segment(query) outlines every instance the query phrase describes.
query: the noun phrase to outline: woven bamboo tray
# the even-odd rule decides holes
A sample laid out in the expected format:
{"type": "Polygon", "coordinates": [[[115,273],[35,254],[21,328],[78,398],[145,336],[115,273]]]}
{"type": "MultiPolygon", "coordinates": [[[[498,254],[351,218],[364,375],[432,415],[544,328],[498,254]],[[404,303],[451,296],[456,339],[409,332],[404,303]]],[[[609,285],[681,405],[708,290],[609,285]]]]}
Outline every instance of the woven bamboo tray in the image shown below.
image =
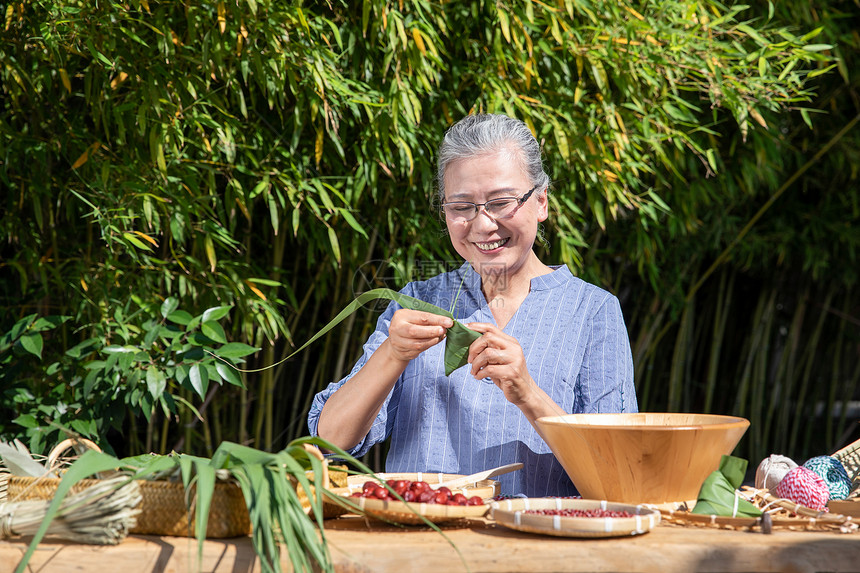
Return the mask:
{"type": "Polygon", "coordinates": [[[346,505],[356,505],[360,512],[381,521],[409,525],[426,525],[427,521],[434,523],[446,523],[484,516],[488,510],[488,505],[464,506],[445,505],[426,503],[410,503],[393,500],[383,500],[360,497],[350,497],[350,488],[337,488],[327,494],[333,504],[338,503],[336,499],[340,497],[340,503],[346,505]]]}
{"type": "MultiPolygon", "coordinates": [[[[338,487],[331,490],[324,506],[328,511],[339,512],[338,515],[353,511],[360,512],[383,521],[412,525],[426,525],[427,520],[434,523],[449,523],[483,516],[488,509],[488,505],[470,506],[454,506],[412,502],[408,503],[397,500],[380,500],[360,497],[356,498],[350,497],[353,493],[361,491],[364,483],[370,480],[399,480],[424,481],[432,485],[463,477],[463,475],[431,472],[397,473],[355,474],[348,477],[346,487],[338,487]],[[358,509],[352,510],[344,506],[357,505],[358,509]]],[[[486,500],[498,494],[500,486],[498,481],[488,479],[453,489],[452,493],[461,493],[467,497],[478,496],[486,500]]]]}
{"type": "Polygon", "coordinates": [[[694,514],[684,510],[674,510],[661,508],[664,523],[675,525],[708,527],[738,530],[760,530],[767,533],[774,529],[784,529],[796,531],[838,531],[844,533],[852,533],[858,531],[858,521],[851,516],[832,512],[814,510],[786,499],[778,498],[770,494],[767,489],[758,489],[745,486],[740,490],[744,498],[753,503],[765,512],[767,516],[752,518],[694,514]]]}
{"type": "Polygon", "coordinates": [[[661,522],[661,512],[643,505],[634,505],[595,500],[552,498],[529,498],[527,499],[511,499],[492,502],[489,517],[499,524],[510,529],[532,533],[562,537],[598,538],[613,537],[621,537],[644,534],[661,522]],[[561,510],[564,509],[626,511],[633,517],[566,517],[526,513],[530,510],[561,510]]]}

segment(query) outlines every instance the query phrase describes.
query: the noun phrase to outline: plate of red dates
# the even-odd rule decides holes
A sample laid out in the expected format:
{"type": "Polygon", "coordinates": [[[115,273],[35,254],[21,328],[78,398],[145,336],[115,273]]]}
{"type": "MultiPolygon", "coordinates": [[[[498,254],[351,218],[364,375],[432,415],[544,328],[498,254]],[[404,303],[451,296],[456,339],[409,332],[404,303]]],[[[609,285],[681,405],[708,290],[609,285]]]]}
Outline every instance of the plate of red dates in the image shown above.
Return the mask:
{"type": "Polygon", "coordinates": [[[555,536],[574,537],[614,537],[636,535],[648,532],[660,522],[661,515],[658,510],[641,505],[633,505],[594,500],[559,498],[514,498],[490,503],[489,517],[502,526],[515,530],[555,536]]]}
{"type": "Polygon", "coordinates": [[[356,511],[381,520],[404,524],[440,523],[462,519],[482,517],[488,510],[485,499],[493,496],[498,490],[498,482],[487,480],[451,490],[441,483],[459,476],[451,474],[423,473],[400,474],[350,475],[348,488],[336,488],[330,492],[340,497],[339,503],[354,507],[356,511]]]}

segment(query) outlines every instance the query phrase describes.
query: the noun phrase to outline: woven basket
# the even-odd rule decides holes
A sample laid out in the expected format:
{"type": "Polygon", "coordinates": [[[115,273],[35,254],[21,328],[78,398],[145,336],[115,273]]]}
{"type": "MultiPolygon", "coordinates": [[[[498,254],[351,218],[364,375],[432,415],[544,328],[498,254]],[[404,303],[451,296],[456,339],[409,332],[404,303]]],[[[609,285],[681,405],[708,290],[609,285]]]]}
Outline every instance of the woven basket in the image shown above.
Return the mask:
{"type": "MultiPolygon", "coordinates": [[[[334,487],[347,487],[347,475],[346,466],[331,466],[334,471],[330,471],[328,461],[316,447],[304,444],[304,449],[322,462],[322,484],[325,489],[330,489],[334,487]]],[[[310,515],[312,511],[311,503],[303,487],[294,477],[290,476],[290,480],[296,490],[305,513],[310,515]]],[[[347,509],[332,503],[324,501],[323,506],[323,518],[327,519],[337,517],[347,513],[347,509]]],[[[312,484],[315,477],[313,471],[309,471],[305,474],[312,484]]],[[[315,489],[311,484],[311,497],[315,496],[315,489]]]]}
{"type": "MultiPolygon", "coordinates": [[[[196,535],[195,515],[196,489],[192,486],[189,490],[190,509],[186,507],[186,490],[181,482],[136,480],[140,487],[142,498],[136,526],[130,529],[130,533],[192,537],[196,535]]],[[[249,535],[251,531],[250,520],[242,492],[238,485],[228,482],[216,482],[210,509],[206,538],[223,538],[249,535]]],[[[11,476],[8,481],[6,494],[8,501],[49,500],[53,498],[60,482],[60,478],[42,478],[11,476]]],[[[76,493],[96,484],[100,481],[86,478],[74,485],[69,493],[76,493]]]]}
{"type": "MultiPolygon", "coordinates": [[[[137,480],[142,497],[136,526],[130,529],[130,533],[141,534],[195,537],[196,533],[195,521],[196,487],[192,485],[188,492],[188,505],[186,501],[186,489],[181,482],[161,480],[137,480]]],[[[215,483],[207,525],[207,538],[223,538],[249,535],[251,531],[250,519],[241,488],[235,482],[219,481],[215,483]]],[[[10,475],[5,481],[5,491],[0,501],[12,502],[34,500],[52,500],[61,480],[53,477],[23,477],[10,475]]],[[[82,445],[89,449],[101,451],[97,445],[86,439],[61,441],[48,456],[47,465],[52,471],[62,463],[60,455],[73,446],[82,445]]],[[[68,494],[74,494],[99,483],[99,479],[83,479],[73,486],[68,494]]]]}
{"type": "Polygon", "coordinates": [[[832,454],[831,456],[840,461],[844,467],[852,483],[851,491],[849,498],[860,497],[860,439],[832,454]]]}

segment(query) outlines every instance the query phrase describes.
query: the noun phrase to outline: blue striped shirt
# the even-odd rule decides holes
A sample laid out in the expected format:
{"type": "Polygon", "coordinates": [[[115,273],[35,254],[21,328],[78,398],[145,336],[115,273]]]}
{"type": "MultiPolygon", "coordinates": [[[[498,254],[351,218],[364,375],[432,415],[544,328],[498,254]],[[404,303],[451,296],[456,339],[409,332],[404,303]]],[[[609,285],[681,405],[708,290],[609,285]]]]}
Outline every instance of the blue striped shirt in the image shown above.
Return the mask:
{"type": "MultiPolygon", "coordinates": [[[[395,384],[366,437],[349,452],[357,457],[365,454],[371,446],[392,436],[385,469],[389,472],[438,472],[467,474],[515,462],[524,463],[522,470],[500,476],[503,494],[523,493],[529,497],[574,495],[576,491],[567,474],[521,411],[507,400],[494,384],[473,378],[467,365],[445,376],[443,341],[412,360],[395,384]]],[[[567,413],[638,412],[633,379],[633,365],[629,341],[618,299],[606,291],[573,276],[565,265],[531,280],[531,291],[502,331],[520,341],[531,377],[567,413]]],[[[450,310],[456,298],[453,315],[463,323],[482,322],[496,324],[489,305],[482,292],[480,276],[467,265],[425,281],[409,283],[401,292],[450,310]]],[[[319,416],[326,399],[362,367],[387,336],[390,320],[399,306],[392,302],[380,317],[375,330],[363,347],[363,354],[348,376],[314,396],[308,423],[311,435],[316,435],[319,416]]]]}

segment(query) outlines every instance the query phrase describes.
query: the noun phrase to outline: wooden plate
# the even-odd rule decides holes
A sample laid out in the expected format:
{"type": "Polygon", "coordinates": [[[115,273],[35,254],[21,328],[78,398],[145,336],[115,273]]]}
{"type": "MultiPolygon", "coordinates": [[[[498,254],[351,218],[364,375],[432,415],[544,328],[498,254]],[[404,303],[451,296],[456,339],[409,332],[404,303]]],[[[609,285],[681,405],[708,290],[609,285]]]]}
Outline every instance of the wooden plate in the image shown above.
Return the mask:
{"type": "Polygon", "coordinates": [[[648,532],[660,522],[661,516],[658,510],[639,505],[632,505],[595,500],[566,499],[558,498],[529,498],[504,500],[491,503],[489,516],[499,524],[519,531],[565,537],[615,537],[636,535],[648,532]],[[527,510],[541,510],[544,509],[602,509],[612,511],[625,511],[634,515],[628,518],[572,517],[552,516],[526,513],[527,510]]]}
{"type": "Polygon", "coordinates": [[[353,506],[357,506],[356,512],[361,512],[382,521],[414,525],[426,524],[426,520],[435,523],[441,523],[470,518],[478,518],[484,516],[488,510],[488,505],[466,506],[458,506],[423,503],[409,503],[400,501],[358,497],[350,497],[350,493],[361,490],[360,486],[356,488],[338,488],[330,491],[343,503],[353,506]]]}

